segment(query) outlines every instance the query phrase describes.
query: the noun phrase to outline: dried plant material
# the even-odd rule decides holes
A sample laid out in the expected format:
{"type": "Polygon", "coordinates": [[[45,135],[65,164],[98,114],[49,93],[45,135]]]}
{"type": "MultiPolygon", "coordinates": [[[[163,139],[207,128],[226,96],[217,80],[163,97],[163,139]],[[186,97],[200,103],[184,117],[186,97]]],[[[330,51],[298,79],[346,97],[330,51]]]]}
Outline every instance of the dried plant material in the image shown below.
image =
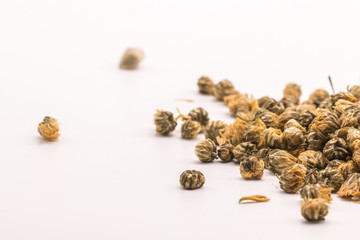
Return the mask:
{"type": "Polygon", "coordinates": [[[232,144],[228,143],[224,143],[226,144],[221,145],[218,151],[218,157],[224,162],[230,162],[234,158],[233,149],[235,148],[232,144]]]}
{"type": "Polygon", "coordinates": [[[322,89],[316,89],[310,96],[308,100],[309,103],[312,104],[316,105],[317,107],[325,100],[330,98],[330,97],[329,93],[326,90],[322,89]]]}
{"type": "Polygon", "coordinates": [[[256,145],[249,142],[243,142],[236,146],[233,150],[234,158],[238,161],[236,162],[241,162],[250,157],[256,155],[257,151],[256,145]]]}
{"type": "Polygon", "coordinates": [[[214,84],[212,80],[209,77],[203,76],[199,78],[198,83],[198,88],[200,93],[204,94],[211,95],[213,94],[213,90],[214,84]]]}
{"type": "Polygon", "coordinates": [[[285,125],[289,120],[293,119],[299,122],[300,116],[299,112],[295,111],[297,110],[293,108],[287,108],[283,113],[279,115],[278,126],[277,126],[278,128],[283,130],[285,125]]]}
{"type": "Polygon", "coordinates": [[[315,169],[311,169],[313,170],[310,170],[307,174],[304,179],[304,185],[311,184],[315,184],[320,183],[323,179],[323,175],[318,171],[320,170],[315,169]]]}
{"type": "Polygon", "coordinates": [[[339,93],[332,95],[331,96],[331,100],[333,105],[335,105],[336,102],[342,99],[343,100],[344,100],[352,102],[356,102],[357,100],[357,98],[353,96],[350,92],[339,92],[339,93]]]}
{"type": "Polygon", "coordinates": [[[225,131],[228,126],[225,122],[218,120],[220,121],[211,121],[206,125],[204,133],[206,138],[209,138],[214,141],[217,145],[219,144],[216,138],[222,133],[225,131]]]}
{"type": "Polygon", "coordinates": [[[352,86],[351,88],[348,88],[348,92],[349,92],[355,97],[358,99],[360,98],[360,86],[358,85],[354,85],[356,86],[352,86]]]}
{"type": "Polygon", "coordinates": [[[192,110],[188,113],[188,115],[191,120],[199,122],[202,126],[203,127],[204,127],[208,124],[209,120],[208,113],[204,108],[200,107],[197,108],[192,110]]]}
{"type": "Polygon", "coordinates": [[[128,48],[125,52],[120,62],[120,68],[128,70],[133,70],[137,68],[139,64],[143,59],[144,57],[144,51],[138,48],[128,48]]]}
{"type": "Polygon", "coordinates": [[[264,168],[269,169],[269,155],[272,150],[273,149],[266,147],[261,148],[258,152],[257,152],[255,156],[260,160],[262,160],[264,163],[264,168]]]}
{"type": "Polygon", "coordinates": [[[225,104],[229,109],[233,116],[237,116],[235,115],[240,112],[246,114],[252,118],[258,109],[258,107],[257,100],[252,98],[251,96],[250,98],[245,94],[235,93],[224,97],[224,102],[225,104]]]}
{"type": "Polygon", "coordinates": [[[271,127],[266,129],[265,129],[263,133],[264,137],[265,145],[271,148],[283,148],[283,143],[282,132],[280,129],[276,129],[271,127]]]}
{"type": "Polygon", "coordinates": [[[213,94],[217,100],[221,100],[221,101],[227,96],[236,93],[236,92],[232,83],[228,80],[224,80],[214,85],[213,90],[213,94]]]}
{"type": "Polygon", "coordinates": [[[245,196],[241,198],[240,197],[239,204],[243,202],[244,201],[262,202],[266,202],[270,200],[269,198],[263,195],[253,195],[249,196],[245,196]]]}
{"type": "Polygon", "coordinates": [[[266,128],[265,124],[259,119],[255,119],[257,120],[253,121],[245,133],[244,137],[244,141],[253,143],[254,144],[259,148],[264,144],[264,137],[263,133],[266,128]]]}
{"type": "Polygon", "coordinates": [[[180,176],[180,183],[182,187],[188,190],[196,189],[201,187],[204,185],[205,181],[205,177],[200,171],[194,170],[185,170],[180,176]]]}
{"type": "Polygon", "coordinates": [[[279,102],[272,98],[268,97],[263,97],[258,99],[258,103],[259,107],[270,111],[278,115],[282,114],[284,112],[285,108],[282,102],[279,102]]]}
{"type": "Polygon", "coordinates": [[[309,130],[312,131],[316,132],[317,135],[320,139],[327,140],[329,139],[329,134],[333,133],[340,128],[340,124],[337,115],[327,109],[318,109],[315,113],[315,117],[312,123],[309,127],[309,130]]]}
{"type": "Polygon", "coordinates": [[[280,176],[279,177],[280,186],[285,192],[290,193],[295,193],[302,187],[304,183],[304,179],[306,175],[306,168],[301,164],[295,164],[290,167],[284,170],[280,176]]]}
{"type": "Polygon", "coordinates": [[[194,102],[196,101],[192,99],[180,98],[181,99],[176,99],[176,101],[190,102],[194,102]]]}
{"type": "Polygon", "coordinates": [[[325,145],[323,149],[323,153],[325,157],[329,160],[338,159],[345,159],[350,154],[348,150],[347,149],[347,145],[345,140],[341,138],[335,137],[331,139],[325,144],[325,145]]]}
{"type": "Polygon", "coordinates": [[[56,140],[60,135],[59,132],[59,126],[56,119],[52,118],[53,117],[45,116],[43,120],[38,126],[38,131],[39,133],[45,140],[52,141],[56,140]]]}
{"type": "Polygon", "coordinates": [[[284,98],[280,101],[284,104],[285,107],[291,107],[299,104],[299,102],[301,94],[301,88],[299,85],[292,83],[289,84],[288,83],[283,91],[284,98]]]}
{"type": "Polygon", "coordinates": [[[301,110],[299,122],[303,127],[308,127],[312,122],[315,117],[314,113],[312,112],[314,111],[307,110],[303,110],[302,112],[301,110]]]}
{"type": "Polygon", "coordinates": [[[350,151],[354,152],[355,148],[359,143],[359,142],[355,140],[360,140],[360,130],[355,128],[349,128],[348,130],[347,128],[346,141],[349,147],[350,151]]]}
{"type": "Polygon", "coordinates": [[[201,162],[211,162],[215,159],[217,158],[217,148],[215,143],[210,139],[205,139],[197,144],[195,148],[195,153],[198,158],[201,162]]]}
{"type": "Polygon", "coordinates": [[[347,108],[342,112],[340,116],[339,121],[341,124],[341,128],[350,127],[355,127],[355,128],[359,127],[360,111],[360,106],[352,106],[348,108],[347,108]]]}
{"type": "Polygon", "coordinates": [[[360,197],[360,173],[354,173],[350,175],[342,185],[338,192],[336,193],[341,197],[360,197]]]}
{"type": "Polygon", "coordinates": [[[300,163],[301,163],[306,167],[309,169],[317,168],[318,169],[324,169],[326,166],[328,162],[321,152],[317,151],[309,150],[306,151],[301,153],[298,158],[300,163]]]}
{"type": "Polygon", "coordinates": [[[245,179],[261,179],[262,175],[263,177],[264,166],[264,162],[260,160],[259,160],[254,156],[250,156],[252,157],[247,158],[243,161],[240,164],[240,172],[241,176],[245,179]]]}
{"type": "Polygon", "coordinates": [[[305,186],[300,190],[300,194],[301,198],[306,201],[310,199],[320,198],[324,199],[329,202],[332,201],[331,194],[331,188],[327,188],[322,186],[319,184],[310,184],[305,186]]]}
{"type": "Polygon", "coordinates": [[[297,162],[297,158],[295,157],[291,154],[284,150],[273,150],[269,155],[269,170],[276,174],[282,174],[283,170],[292,166],[297,162]]]}
{"type": "Polygon", "coordinates": [[[240,118],[236,118],[236,119],[233,124],[228,125],[223,133],[220,133],[220,136],[216,137],[218,142],[220,146],[221,145],[228,142],[235,146],[239,144],[243,141],[243,137],[250,124],[250,123],[240,118]]]}
{"type": "Polygon", "coordinates": [[[171,112],[162,110],[157,110],[157,111],[154,115],[154,122],[156,126],[156,132],[160,133],[160,134],[165,136],[168,135],[176,129],[177,123],[174,119],[173,115],[171,112]]]}
{"type": "Polygon", "coordinates": [[[342,175],[345,178],[343,179],[347,179],[348,176],[359,171],[359,168],[357,164],[353,161],[347,161],[349,162],[345,162],[339,165],[337,168],[338,173],[342,175]]]}
{"type": "Polygon", "coordinates": [[[325,216],[328,214],[328,210],[329,206],[328,201],[322,198],[316,198],[314,199],[310,199],[306,201],[303,201],[301,205],[301,213],[302,215],[307,221],[314,222],[321,220],[325,220],[325,216]]]}
{"type": "Polygon", "coordinates": [[[200,133],[201,129],[201,125],[199,122],[191,120],[186,120],[181,126],[181,134],[182,138],[187,139],[192,139],[194,138],[200,133]]]}
{"type": "Polygon", "coordinates": [[[279,124],[278,123],[279,116],[274,113],[269,111],[269,110],[262,108],[256,111],[254,118],[254,120],[259,119],[265,124],[267,128],[270,127],[275,127],[279,124]]]}
{"type": "Polygon", "coordinates": [[[310,150],[320,151],[322,150],[324,145],[325,145],[326,140],[320,138],[315,131],[309,131],[307,135],[306,134],[306,138],[308,145],[307,149],[308,148],[310,150]]]}
{"type": "Polygon", "coordinates": [[[296,148],[304,144],[305,138],[302,131],[299,129],[295,127],[288,127],[290,128],[286,128],[283,133],[283,139],[285,146],[287,146],[288,149],[291,149],[296,148]]]}

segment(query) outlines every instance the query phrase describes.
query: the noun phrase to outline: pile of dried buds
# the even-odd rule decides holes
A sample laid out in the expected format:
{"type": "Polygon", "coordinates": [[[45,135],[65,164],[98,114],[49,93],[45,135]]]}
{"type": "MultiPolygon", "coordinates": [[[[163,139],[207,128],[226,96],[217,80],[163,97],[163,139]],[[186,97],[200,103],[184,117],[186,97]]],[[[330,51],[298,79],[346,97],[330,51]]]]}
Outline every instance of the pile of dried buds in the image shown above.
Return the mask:
{"type": "Polygon", "coordinates": [[[245,179],[260,179],[263,175],[264,168],[270,170],[279,179],[280,187],[287,193],[294,193],[299,192],[303,202],[301,206],[301,213],[306,220],[311,221],[323,220],[328,212],[329,203],[332,199],[330,193],[336,193],[341,197],[352,199],[360,198],[360,86],[353,86],[346,91],[330,95],[325,89],[316,89],[305,102],[300,103],[301,89],[299,85],[291,83],[286,86],[283,92],[283,98],[279,101],[267,96],[257,99],[246,94],[238,93],[230,81],[224,80],[216,84],[209,77],[201,77],[198,81],[199,93],[212,95],[218,100],[224,102],[235,119],[233,123],[229,125],[219,120],[210,122],[207,113],[203,108],[194,109],[187,116],[181,115],[174,119],[172,112],[158,111],[155,116],[156,131],[166,136],[176,128],[176,120],[181,117],[184,122],[181,127],[182,138],[193,138],[203,131],[206,139],[196,145],[195,152],[199,160],[203,162],[210,162],[218,158],[223,162],[237,161],[240,165],[240,174],[245,179]]]}

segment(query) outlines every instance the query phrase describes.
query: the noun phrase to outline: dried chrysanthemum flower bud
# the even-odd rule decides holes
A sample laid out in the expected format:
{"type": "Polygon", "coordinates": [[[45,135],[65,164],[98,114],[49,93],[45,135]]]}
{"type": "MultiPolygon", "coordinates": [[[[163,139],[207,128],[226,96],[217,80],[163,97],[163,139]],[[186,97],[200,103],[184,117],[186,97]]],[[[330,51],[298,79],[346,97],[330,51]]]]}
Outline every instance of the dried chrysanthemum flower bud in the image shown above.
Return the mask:
{"type": "Polygon", "coordinates": [[[304,218],[308,221],[312,222],[321,220],[325,220],[325,216],[328,214],[328,210],[329,206],[328,201],[322,198],[316,198],[314,199],[310,199],[306,201],[303,201],[301,205],[301,213],[304,218]]]}
{"type": "Polygon", "coordinates": [[[332,108],[332,102],[330,97],[325,99],[319,104],[318,108],[322,109],[326,109],[331,110],[332,108]]]}
{"type": "Polygon", "coordinates": [[[261,179],[261,178],[263,174],[264,166],[264,162],[260,160],[253,156],[247,158],[243,161],[240,164],[240,172],[241,176],[245,179],[261,179]]]}
{"type": "Polygon", "coordinates": [[[235,90],[233,84],[228,80],[224,80],[214,85],[213,89],[213,93],[217,100],[223,100],[225,96],[227,96],[235,93],[235,90]]]}
{"type": "Polygon", "coordinates": [[[274,113],[278,115],[279,115],[284,112],[285,108],[283,104],[284,103],[279,102],[272,98],[268,97],[263,97],[258,99],[258,104],[260,108],[263,108],[269,110],[269,111],[274,113]]]}
{"type": "Polygon", "coordinates": [[[59,132],[59,126],[56,119],[46,116],[43,120],[38,126],[38,131],[41,136],[45,139],[51,141],[55,140],[61,135],[57,132],[59,132]]]}
{"type": "Polygon", "coordinates": [[[303,185],[304,183],[304,179],[306,175],[306,168],[301,164],[295,164],[282,171],[281,175],[279,177],[280,186],[285,192],[290,193],[294,193],[298,191],[303,185]]]}
{"type": "Polygon", "coordinates": [[[325,157],[329,160],[338,159],[344,159],[349,155],[349,151],[347,149],[347,145],[345,140],[341,138],[335,137],[331,139],[325,144],[325,145],[323,149],[323,153],[325,157]]]}
{"type": "Polygon", "coordinates": [[[302,126],[307,127],[310,125],[315,117],[314,113],[311,111],[307,110],[303,110],[300,114],[300,118],[299,122],[302,126]]]}
{"type": "Polygon", "coordinates": [[[186,120],[181,126],[181,134],[182,138],[187,139],[192,139],[194,138],[200,133],[201,129],[201,125],[199,122],[191,120],[186,120]]]}
{"type": "Polygon", "coordinates": [[[352,95],[358,99],[360,98],[360,86],[358,85],[356,85],[350,88],[348,88],[348,90],[352,95]]]}
{"type": "Polygon", "coordinates": [[[301,89],[299,85],[292,83],[289,84],[288,83],[283,91],[284,98],[281,101],[284,105],[287,109],[287,107],[291,107],[299,104],[300,97],[301,95],[301,89]]]}
{"type": "Polygon", "coordinates": [[[195,148],[195,153],[198,158],[201,162],[211,162],[215,159],[217,158],[217,148],[215,143],[210,139],[205,139],[197,144],[195,148]]]}
{"type": "Polygon", "coordinates": [[[331,188],[327,188],[322,186],[319,184],[310,184],[305,186],[300,190],[300,194],[301,198],[306,201],[310,199],[320,198],[324,199],[329,202],[332,201],[331,194],[331,188]]]}
{"type": "Polygon", "coordinates": [[[299,122],[294,119],[290,119],[284,126],[284,130],[285,130],[292,127],[296,128],[303,132],[304,134],[306,133],[306,129],[301,125],[300,124],[299,122]]]}
{"type": "Polygon", "coordinates": [[[336,102],[341,99],[346,100],[352,102],[356,102],[357,100],[357,98],[353,96],[350,92],[339,92],[339,93],[332,95],[331,96],[331,100],[333,105],[335,105],[336,102]]]}
{"type": "Polygon", "coordinates": [[[235,93],[224,97],[224,102],[225,104],[229,109],[233,116],[236,116],[237,113],[243,113],[248,114],[252,116],[258,109],[258,105],[256,99],[250,97],[246,94],[235,93]]]}
{"type": "Polygon", "coordinates": [[[299,121],[300,117],[300,115],[295,109],[291,108],[287,108],[280,116],[279,114],[278,127],[280,129],[284,129],[285,124],[289,121],[289,120],[294,119],[297,121],[299,121]]]}
{"type": "Polygon", "coordinates": [[[265,129],[263,133],[265,142],[265,145],[272,148],[282,148],[283,144],[282,143],[282,132],[280,129],[276,129],[271,127],[266,129],[265,129]]]}
{"type": "Polygon", "coordinates": [[[189,112],[188,116],[189,116],[191,120],[199,122],[203,127],[205,127],[209,121],[208,113],[204,108],[200,107],[195,109],[194,109],[189,112]]]}
{"type": "Polygon", "coordinates": [[[264,143],[264,139],[263,132],[266,128],[265,124],[259,119],[255,119],[257,120],[253,121],[247,130],[244,136],[244,140],[247,142],[250,142],[257,145],[257,147],[261,147],[264,143]]]}
{"type": "Polygon", "coordinates": [[[330,97],[329,93],[326,90],[322,89],[316,89],[310,96],[308,100],[309,103],[318,106],[326,99],[330,97]]]}
{"type": "Polygon", "coordinates": [[[218,143],[216,138],[221,135],[219,134],[222,133],[226,130],[226,129],[228,125],[222,121],[218,120],[219,121],[211,121],[206,125],[204,133],[206,138],[211,138],[209,139],[213,140],[217,145],[218,143]]]}
{"type": "Polygon", "coordinates": [[[162,135],[168,135],[176,129],[177,123],[174,119],[172,113],[168,111],[158,110],[157,111],[154,115],[154,122],[156,126],[156,132],[160,133],[162,135]]]}
{"type": "Polygon", "coordinates": [[[310,184],[316,184],[322,181],[323,180],[323,176],[322,175],[319,171],[320,170],[315,169],[311,169],[313,170],[310,170],[307,174],[304,179],[304,183],[305,185],[310,184]]]}
{"type": "Polygon", "coordinates": [[[286,151],[284,150],[279,150],[277,149],[270,152],[269,157],[269,169],[273,172],[277,174],[281,174],[283,170],[293,165],[297,162],[297,158],[292,155],[286,151]]]}
{"type": "Polygon", "coordinates": [[[283,140],[288,149],[295,148],[303,144],[304,144],[305,139],[302,131],[295,127],[291,127],[286,129],[285,129],[283,133],[283,140]]]}
{"type": "Polygon", "coordinates": [[[309,127],[309,130],[317,132],[316,133],[320,139],[328,140],[329,138],[329,134],[334,133],[338,128],[339,130],[340,126],[338,118],[336,114],[331,111],[327,109],[318,109],[315,113],[315,117],[312,123],[309,127]]]}
{"type": "Polygon", "coordinates": [[[211,95],[213,94],[213,90],[214,84],[212,80],[209,77],[203,76],[199,78],[198,83],[198,88],[200,93],[211,95]]]}
{"type": "Polygon", "coordinates": [[[279,116],[274,113],[269,111],[269,110],[262,108],[256,111],[258,112],[255,113],[254,120],[255,120],[259,118],[266,126],[267,127],[276,127],[278,123],[277,124],[279,116]]]}
{"type": "Polygon", "coordinates": [[[338,173],[342,175],[345,178],[343,179],[347,179],[348,176],[359,171],[359,168],[357,164],[353,161],[347,161],[349,162],[345,162],[339,165],[337,168],[338,173]]]}
{"type": "Polygon", "coordinates": [[[350,175],[342,185],[340,189],[337,193],[340,197],[356,197],[356,198],[360,197],[360,173],[354,173],[350,175]]]}
{"type": "Polygon", "coordinates": [[[341,128],[350,127],[355,127],[355,128],[359,127],[360,113],[360,106],[355,106],[357,107],[349,107],[352,109],[346,109],[341,115],[339,119],[339,120],[341,124],[341,128]]]}
{"type": "Polygon", "coordinates": [[[320,183],[324,186],[328,187],[332,189],[332,192],[337,192],[343,183],[345,179],[344,179],[343,175],[339,173],[336,169],[336,167],[332,168],[328,168],[328,167],[323,170],[320,171],[320,172],[322,176],[322,180],[320,183]]]}
{"type": "Polygon", "coordinates": [[[139,64],[143,59],[144,57],[144,51],[138,48],[130,48],[126,50],[120,62],[120,68],[129,70],[133,70],[137,68],[139,64]]]}
{"type": "Polygon", "coordinates": [[[249,122],[240,118],[236,118],[236,120],[231,124],[227,126],[224,132],[220,133],[220,136],[216,137],[219,144],[220,145],[225,143],[228,142],[235,146],[242,142],[243,141],[243,137],[250,124],[249,122]]]}
{"type": "Polygon", "coordinates": [[[221,145],[218,151],[218,157],[224,162],[229,162],[234,158],[233,149],[235,148],[232,144],[228,143],[224,143],[226,144],[221,145]]]}
{"type": "Polygon", "coordinates": [[[203,186],[205,182],[205,178],[203,174],[199,171],[195,170],[185,170],[180,176],[180,183],[182,187],[188,190],[195,189],[199,188],[203,186]]]}
{"type": "Polygon", "coordinates": [[[238,144],[233,150],[234,157],[238,162],[242,162],[243,161],[251,156],[255,156],[257,152],[257,150],[256,145],[249,142],[245,142],[238,144]]]}
{"type": "Polygon", "coordinates": [[[350,150],[353,152],[354,152],[355,148],[358,144],[358,141],[355,140],[360,140],[360,130],[355,128],[350,128],[348,129],[347,130],[346,141],[348,145],[350,150]]]}
{"type": "Polygon", "coordinates": [[[298,158],[301,163],[306,167],[309,169],[317,168],[318,169],[324,169],[326,166],[328,162],[328,160],[324,157],[322,153],[318,151],[308,150],[306,151],[301,153],[298,158]]]}
{"type": "Polygon", "coordinates": [[[326,140],[320,138],[315,131],[308,131],[310,132],[306,135],[306,139],[308,144],[308,149],[311,150],[320,151],[322,150],[326,140]]]}
{"type": "Polygon", "coordinates": [[[268,147],[264,147],[260,149],[255,155],[258,159],[263,161],[264,163],[264,168],[269,169],[269,155],[272,150],[272,149],[268,147]]]}

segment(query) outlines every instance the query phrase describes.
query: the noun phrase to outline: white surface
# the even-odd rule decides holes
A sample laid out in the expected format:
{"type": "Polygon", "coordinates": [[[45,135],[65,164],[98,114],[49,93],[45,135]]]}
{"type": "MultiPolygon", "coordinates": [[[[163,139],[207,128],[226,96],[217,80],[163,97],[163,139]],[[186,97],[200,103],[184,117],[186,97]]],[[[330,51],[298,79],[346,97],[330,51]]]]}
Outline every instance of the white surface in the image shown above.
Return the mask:
{"type": "Polygon", "coordinates": [[[328,239],[352,237],[358,227],[360,208],[358,204],[344,201],[335,196],[326,220],[318,224],[308,224],[300,216],[300,196],[285,194],[280,190],[276,178],[267,171],[262,181],[245,181],[240,178],[237,164],[200,164],[192,151],[203,135],[192,141],[181,140],[178,127],[171,137],[156,137],[152,120],[156,108],[174,111],[177,105],[184,113],[198,106],[206,107],[212,120],[224,119],[229,123],[233,120],[224,106],[210,97],[197,95],[196,79],[204,73],[217,81],[227,78],[233,81],[239,91],[253,93],[256,98],[267,94],[279,99],[285,84],[291,81],[302,84],[304,100],[315,88],[323,87],[330,91],[326,76],[331,74],[336,90],[345,90],[347,85],[359,84],[360,70],[359,2],[353,1],[309,1],[74,1],[13,1],[0,2],[0,123],[0,239],[12,240],[19,239],[88,239],[256,239],[265,238],[294,239],[319,238],[328,239]],[[129,46],[142,47],[147,55],[139,71],[120,71],[117,66],[123,51],[129,46]],[[37,134],[37,125],[46,114],[55,117],[61,122],[61,136],[58,142],[43,142],[37,134]],[[206,182],[203,188],[195,191],[183,191],[178,184],[180,173],[186,169],[199,169],[206,175],[206,182]],[[237,201],[242,195],[265,194],[272,199],[267,203],[238,205],[237,201]],[[196,99],[195,103],[178,102],[178,98],[196,99]]]}

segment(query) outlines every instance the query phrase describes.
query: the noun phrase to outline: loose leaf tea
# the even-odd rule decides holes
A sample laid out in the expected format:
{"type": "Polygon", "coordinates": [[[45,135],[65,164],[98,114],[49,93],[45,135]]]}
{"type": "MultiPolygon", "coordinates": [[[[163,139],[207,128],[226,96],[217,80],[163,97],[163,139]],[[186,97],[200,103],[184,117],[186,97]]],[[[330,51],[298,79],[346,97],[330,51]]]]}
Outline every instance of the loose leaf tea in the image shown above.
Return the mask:
{"type": "Polygon", "coordinates": [[[180,176],[180,183],[185,189],[190,190],[199,188],[203,186],[205,182],[205,178],[203,174],[199,171],[195,170],[185,170],[180,176]]]}
{"type": "Polygon", "coordinates": [[[41,136],[46,140],[51,141],[55,140],[61,135],[57,132],[59,132],[59,126],[56,119],[46,116],[43,120],[38,126],[38,131],[41,136]]]}

